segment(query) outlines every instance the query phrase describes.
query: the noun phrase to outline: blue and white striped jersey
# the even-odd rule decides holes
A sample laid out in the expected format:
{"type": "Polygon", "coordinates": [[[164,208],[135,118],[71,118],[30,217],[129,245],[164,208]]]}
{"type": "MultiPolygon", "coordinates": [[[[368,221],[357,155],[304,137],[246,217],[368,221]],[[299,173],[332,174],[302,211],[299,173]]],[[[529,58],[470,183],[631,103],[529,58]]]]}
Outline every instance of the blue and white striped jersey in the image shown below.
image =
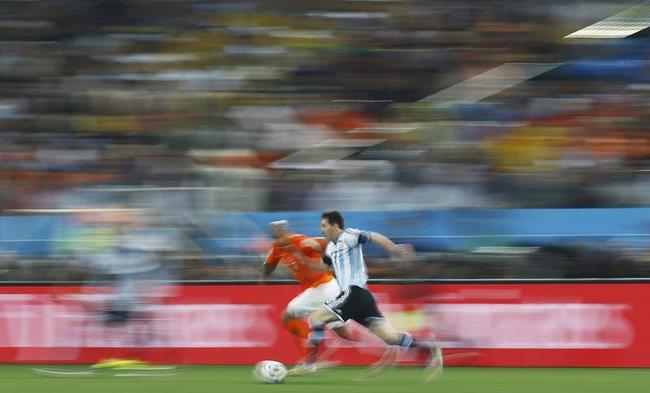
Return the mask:
{"type": "Polygon", "coordinates": [[[340,287],[344,291],[351,286],[354,285],[365,288],[368,278],[367,272],[362,250],[362,246],[370,241],[370,232],[361,230],[348,228],[342,232],[336,242],[332,242],[328,243],[325,254],[331,258],[335,274],[340,287]]]}

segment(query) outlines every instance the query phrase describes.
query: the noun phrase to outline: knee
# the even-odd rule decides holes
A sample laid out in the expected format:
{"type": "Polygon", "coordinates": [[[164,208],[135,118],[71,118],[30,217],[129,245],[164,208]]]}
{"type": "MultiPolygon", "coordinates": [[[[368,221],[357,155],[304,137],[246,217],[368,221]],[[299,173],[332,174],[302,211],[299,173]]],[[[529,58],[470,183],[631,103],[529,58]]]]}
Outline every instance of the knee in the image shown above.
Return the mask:
{"type": "Polygon", "coordinates": [[[324,324],[328,322],[329,322],[330,314],[325,309],[321,308],[320,308],[315,311],[309,316],[309,320],[310,324],[324,324]]]}
{"type": "Polygon", "coordinates": [[[302,319],[304,316],[304,311],[301,307],[299,303],[294,300],[292,300],[286,307],[284,311],[284,316],[285,314],[287,319],[302,319]]]}
{"type": "Polygon", "coordinates": [[[354,338],[349,329],[344,325],[341,325],[336,327],[332,327],[332,328],[337,335],[342,338],[347,340],[354,341],[354,338]]]}
{"type": "Polygon", "coordinates": [[[289,323],[287,322],[292,319],[293,319],[289,313],[287,309],[284,309],[281,315],[281,320],[283,324],[289,323]]]}

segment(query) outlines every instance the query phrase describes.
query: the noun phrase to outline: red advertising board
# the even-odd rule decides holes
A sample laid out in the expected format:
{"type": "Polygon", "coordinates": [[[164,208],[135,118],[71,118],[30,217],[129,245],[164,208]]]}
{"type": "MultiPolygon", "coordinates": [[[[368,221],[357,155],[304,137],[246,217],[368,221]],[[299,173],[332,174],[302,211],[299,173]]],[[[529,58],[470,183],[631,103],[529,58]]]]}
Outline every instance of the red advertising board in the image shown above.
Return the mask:
{"type": "MultiPolygon", "coordinates": [[[[384,313],[396,328],[408,330],[421,338],[435,334],[442,343],[450,365],[495,366],[636,367],[650,367],[650,283],[505,283],[501,284],[380,284],[371,286],[384,313]]],[[[162,301],[148,308],[149,317],[124,326],[108,327],[102,323],[100,310],[106,296],[101,289],[69,286],[0,286],[0,362],[31,363],[90,363],[106,357],[137,357],[153,361],[190,364],[252,364],[263,359],[274,359],[290,364],[299,360],[300,352],[292,337],[279,322],[279,314],[291,298],[299,293],[298,285],[193,285],[178,287],[162,301]]],[[[352,328],[359,332],[360,341],[350,342],[328,336],[328,341],[335,349],[331,357],[346,364],[366,364],[375,360],[383,352],[383,345],[354,323],[352,328]]],[[[402,360],[409,362],[409,355],[404,353],[402,360]]]]}

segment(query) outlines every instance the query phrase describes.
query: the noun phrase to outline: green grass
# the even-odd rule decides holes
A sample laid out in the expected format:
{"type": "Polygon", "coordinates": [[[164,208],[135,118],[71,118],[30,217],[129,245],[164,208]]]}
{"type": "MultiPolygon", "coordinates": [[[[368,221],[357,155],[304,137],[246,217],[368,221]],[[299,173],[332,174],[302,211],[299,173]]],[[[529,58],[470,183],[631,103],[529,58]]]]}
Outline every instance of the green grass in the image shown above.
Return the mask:
{"type": "Polygon", "coordinates": [[[440,393],[549,393],[578,392],[637,393],[650,392],[650,370],[640,369],[575,369],[529,368],[448,368],[440,379],[427,384],[422,382],[422,374],[419,368],[404,367],[395,369],[389,374],[372,381],[356,381],[364,369],[355,367],[340,367],[324,371],[320,375],[289,377],[282,385],[261,385],[252,378],[251,367],[226,366],[220,367],[187,367],[174,376],[122,377],[107,375],[88,377],[48,377],[35,374],[30,366],[0,365],[0,391],[15,393],[51,393],[60,392],[83,393],[105,392],[172,393],[267,392],[326,393],[378,393],[382,392],[401,393],[433,392],[440,393]]]}

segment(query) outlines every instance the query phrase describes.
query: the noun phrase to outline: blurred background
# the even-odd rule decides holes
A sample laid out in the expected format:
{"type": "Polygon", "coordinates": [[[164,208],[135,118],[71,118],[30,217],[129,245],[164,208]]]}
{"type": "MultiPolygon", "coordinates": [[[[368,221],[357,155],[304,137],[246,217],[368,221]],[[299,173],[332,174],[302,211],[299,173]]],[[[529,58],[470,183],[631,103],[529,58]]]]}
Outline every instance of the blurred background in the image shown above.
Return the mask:
{"type": "Polygon", "coordinates": [[[650,142],[648,124],[650,100],[649,4],[629,1],[505,1],[335,0],[321,3],[289,0],[264,1],[118,0],[2,0],[0,12],[0,281],[79,281],[96,279],[97,275],[155,271],[175,280],[255,280],[270,243],[265,225],[273,219],[289,219],[295,231],[317,236],[321,210],[336,209],[344,213],[348,226],[377,231],[416,247],[418,259],[409,265],[397,265],[376,249],[367,249],[371,277],[382,279],[636,277],[650,276],[650,142]]]}

